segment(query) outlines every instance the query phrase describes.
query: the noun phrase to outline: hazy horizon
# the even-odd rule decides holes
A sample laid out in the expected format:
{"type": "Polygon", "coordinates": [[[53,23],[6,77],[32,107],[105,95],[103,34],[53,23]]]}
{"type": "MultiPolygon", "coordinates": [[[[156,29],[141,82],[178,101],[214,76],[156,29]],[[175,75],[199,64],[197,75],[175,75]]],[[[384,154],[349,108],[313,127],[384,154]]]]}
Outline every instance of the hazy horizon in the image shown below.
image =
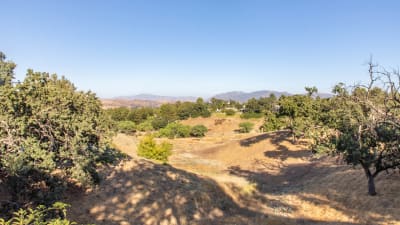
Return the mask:
{"type": "MultiPolygon", "coordinates": [[[[137,96],[144,95],[149,95],[165,97],[195,97],[195,98],[199,97],[206,98],[210,98],[214,96],[219,94],[223,94],[231,92],[238,92],[249,93],[261,91],[266,91],[281,92],[285,92],[287,91],[271,90],[265,90],[244,91],[240,90],[235,90],[225,91],[217,93],[210,93],[206,95],[166,95],[155,93],[134,93],[129,95],[125,95],[109,97],[110,98],[120,98],[137,96]]],[[[289,93],[292,94],[302,94],[307,92],[305,91],[304,91],[300,93],[289,93]]],[[[330,94],[328,93],[321,93],[324,94],[330,94]]]]}
{"type": "Polygon", "coordinates": [[[304,93],[304,86],[315,86],[323,93],[329,93],[334,85],[339,82],[354,84],[368,79],[366,63],[371,55],[379,63],[388,68],[396,68],[400,61],[398,38],[400,34],[398,27],[400,16],[397,11],[400,5],[399,1],[312,1],[151,1],[119,1],[115,2],[95,1],[6,1],[1,2],[4,25],[0,37],[0,51],[4,52],[8,59],[17,63],[16,78],[22,80],[27,69],[64,75],[82,90],[92,90],[103,98],[108,98],[146,93],[167,96],[207,96],[230,91],[245,91],[270,90],[294,93],[304,93]]]}

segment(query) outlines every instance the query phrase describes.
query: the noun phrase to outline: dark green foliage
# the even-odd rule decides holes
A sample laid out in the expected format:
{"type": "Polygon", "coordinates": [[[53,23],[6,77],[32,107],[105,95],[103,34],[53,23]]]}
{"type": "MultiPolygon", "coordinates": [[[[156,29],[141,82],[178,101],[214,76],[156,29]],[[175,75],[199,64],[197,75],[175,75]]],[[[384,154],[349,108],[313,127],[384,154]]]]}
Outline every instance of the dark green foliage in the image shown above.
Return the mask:
{"type": "Polygon", "coordinates": [[[4,81],[0,88],[0,167],[2,172],[7,174],[7,181],[16,184],[12,198],[23,201],[32,201],[37,202],[41,197],[45,200],[50,199],[51,193],[40,196],[40,191],[33,190],[34,184],[43,181],[50,191],[55,191],[59,186],[52,176],[53,172],[57,171],[60,177],[73,179],[85,185],[95,184],[99,179],[96,170],[96,165],[101,162],[101,157],[107,149],[111,133],[109,133],[110,124],[101,107],[100,101],[93,93],[77,91],[73,84],[63,77],[36,72],[29,70],[23,82],[12,84],[12,78],[14,65],[0,59],[1,76],[4,81]],[[20,194],[24,194],[26,198],[33,199],[20,199],[20,194]],[[12,178],[20,178],[13,181],[12,178]]]}
{"type": "Polygon", "coordinates": [[[221,110],[225,108],[228,104],[229,103],[225,101],[220,99],[212,98],[211,97],[210,103],[211,104],[209,104],[212,111],[216,112],[217,110],[221,110]]]}
{"type": "Polygon", "coordinates": [[[67,209],[70,205],[60,202],[55,202],[52,206],[48,207],[41,205],[33,209],[29,209],[25,210],[20,208],[17,212],[14,212],[12,218],[8,219],[0,218],[0,225],[59,225],[67,225],[78,224],[67,219],[67,209]]]}
{"type": "Polygon", "coordinates": [[[235,115],[236,111],[232,109],[225,109],[224,111],[227,116],[231,116],[235,115]]]}
{"type": "Polygon", "coordinates": [[[207,104],[205,104],[203,99],[202,98],[198,98],[196,102],[195,104],[194,102],[193,109],[191,115],[192,118],[195,118],[200,116],[206,118],[211,116],[211,112],[208,109],[208,108],[207,104]]]}
{"type": "Polygon", "coordinates": [[[307,93],[308,96],[311,97],[315,94],[318,93],[318,89],[314,86],[312,87],[305,87],[305,89],[307,93]]]}
{"type": "Polygon", "coordinates": [[[194,103],[190,102],[184,102],[182,103],[178,102],[176,103],[177,107],[177,113],[180,120],[184,120],[189,118],[192,117],[193,112],[194,108],[194,103]]]}
{"type": "Polygon", "coordinates": [[[287,118],[286,123],[286,128],[290,130],[292,134],[293,138],[293,142],[296,142],[298,138],[306,136],[305,135],[312,126],[315,118],[318,114],[318,110],[315,106],[315,100],[311,96],[305,95],[295,95],[291,96],[282,96],[279,100],[279,104],[278,117],[287,118]]]}
{"type": "Polygon", "coordinates": [[[59,177],[34,169],[28,168],[22,171],[18,171],[18,175],[9,175],[5,181],[6,186],[12,198],[12,202],[19,203],[32,202],[36,204],[47,204],[55,201],[56,200],[60,200],[60,198],[67,187],[67,183],[59,177]]]}
{"type": "Polygon", "coordinates": [[[158,130],[167,126],[168,124],[168,120],[162,117],[156,117],[158,118],[154,118],[151,123],[152,127],[156,130],[158,130]]]}
{"type": "Polygon", "coordinates": [[[260,114],[263,110],[263,108],[258,99],[252,98],[253,99],[249,99],[245,105],[245,109],[244,111],[245,113],[256,114],[260,114]]]}
{"type": "Polygon", "coordinates": [[[190,126],[184,125],[176,122],[168,124],[165,128],[160,129],[159,133],[158,131],[158,135],[159,137],[178,138],[182,138],[189,137],[190,135],[191,130],[190,126]]]}
{"type": "Polygon", "coordinates": [[[129,121],[129,120],[127,121],[120,121],[117,123],[117,127],[118,131],[122,133],[131,134],[136,132],[136,125],[133,121],[129,121]]]}
{"type": "Polygon", "coordinates": [[[239,124],[239,130],[237,130],[241,133],[248,133],[253,129],[254,125],[253,123],[249,122],[243,122],[239,124]]]}
{"type": "Polygon", "coordinates": [[[249,119],[256,118],[254,119],[262,118],[264,115],[262,113],[248,112],[244,112],[246,113],[242,113],[240,117],[244,119],[249,119]]]}
{"type": "MultiPolygon", "coordinates": [[[[76,178],[81,182],[89,184],[93,182],[90,170],[94,167],[94,163],[99,154],[106,148],[108,135],[107,122],[101,110],[101,103],[93,93],[77,92],[73,84],[64,78],[59,79],[55,74],[51,76],[46,73],[39,73],[29,70],[25,80],[21,83],[8,89],[8,98],[1,102],[3,111],[0,119],[2,128],[0,136],[8,140],[1,143],[2,165],[7,168],[9,173],[14,174],[30,168],[48,172],[62,168],[70,176],[76,178]],[[12,139],[8,139],[11,135],[12,139]]],[[[7,90],[1,89],[2,94],[7,90]]]]}
{"type": "Polygon", "coordinates": [[[12,81],[14,78],[14,70],[16,66],[16,64],[10,61],[5,61],[6,59],[6,57],[3,52],[0,51],[0,86],[10,86],[12,81]]]}
{"type": "Polygon", "coordinates": [[[134,108],[130,109],[125,107],[120,107],[118,108],[109,109],[105,110],[107,114],[108,115],[109,115],[112,120],[117,121],[131,121],[137,124],[141,123],[145,121],[154,115],[154,109],[152,108],[147,107],[139,108],[134,108]]]}
{"type": "Polygon", "coordinates": [[[196,125],[192,127],[190,132],[190,136],[195,137],[204,137],[207,131],[208,131],[207,127],[206,127],[203,125],[196,125]]]}
{"type": "Polygon", "coordinates": [[[118,107],[120,108],[108,109],[107,112],[110,116],[112,120],[117,121],[124,121],[128,120],[128,115],[131,113],[129,108],[124,107],[118,107]]]}
{"type": "Polygon", "coordinates": [[[146,132],[153,131],[154,129],[152,125],[152,121],[153,120],[149,119],[141,123],[136,126],[137,130],[144,132],[146,132]]]}
{"type": "Polygon", "coordinates": [[[193,118],[201,116],[202,117],[207,117],[211,116],[211,112],[208,109],[208,105],[201,99],[199,99],[195,102],[180,102],[163,104],[160,108],[153,109],[148,107],[131,109],[125,108],[120,108],[110,109],[106,110],[107,115],[109,115],[110,119],[114,121],[114,129],[121,132],[126,132],[122,126],[128,125],[127,121],[133,121],[136,125],[136,129],[140,131],[146,131],[159,130],[166,127],[168,123],[172,123],[178,120],[182,120],[187,119],[191,117],[193,118]],[[122,124],[121,121],[125,121],[122,124]]]}
{"type": "Polygon", "coordinates": [[[271,112],[275,112],[276,110],[277,102],[277,98],[272,94],[268,97],[262,97],[258,99],[253,98],[248,100],[244,105],[243,109],[242,110],[243,114],[243,118],[260,118],[264,115],[262,114],[269,111],[271,112]]]}
{"type": "Polygon", "coordinates": [[[187,125],[184,125],[180,123],[176,122],[167,125],[166,127],[159,130],[158,135],[160,137],[176,138],[197,137],[203,137],[208,130],[204,125],[198,125],[191,127],[187,125]]]}
{"type": "Polygon", "coordinates": [[[342,155],[346,162],[355,166],[360,164],[363,169],[368,180],[368,193],[371,195],[376,195],[374,179],[381,172],[386,171],[400,169],[400,119],[400,103],[398,82],[399,72],[375,71],[376,66],[371,63],[369,65],[370,83],[366,85],[347,88],[341,83],[335,86],[333,92],[337,95],[328,101],[320,101],[320,111],[322,116],[318,117],[321,126],[315,131],[323,131],[313,137],[316,150],[323,150],[342,155]],[[379,79],[380,85],[375,84],[379,79]]]}
{"type": "Polygon", "coordinates": [[[171,154],[172,146],[170,143],[164,142],[160,144],[157,144],[153,136],[149,135],[150,136],[145,136],[140,142],[138,146],[138,155],[146,158],[164,162],[164,163],[168,161],[168,158],[171,154]]]}
{"type": "Polygon", "coordinates": [[[161,105],[159,113],[159,116],[164,119],[169,123],[171,123],[177,120],[178,118],[176,105],[168,103],[169,104],[165,104],[161,105]]]}
{"type": "Polygon", "coordinates": [[[154,115],[154,110],[153,108],[145,107],[141,107],[143,108],[138,108],[130,109],[130,111],[126,119],[134,122],[137,124],[144,122],[146,120],[154,115]]]}
{"type": "Polygon", "coordinates": [[[96,162],[98,163],[107,164],[116,164],[120,162],[120,161],[128,158],[130,157],[126,154],[122,152],[112,148],[106,148],[99,156],[96,162]]]}
{"type": "Polygon", "coordinates": [[[276,114],[269,111],[267,111],[265,115],[265,121],[263,125],[261,127],[264,132],[274,131],[282,129],[285,125],[284,121],[282,118],[278,118],[276,114]]]}

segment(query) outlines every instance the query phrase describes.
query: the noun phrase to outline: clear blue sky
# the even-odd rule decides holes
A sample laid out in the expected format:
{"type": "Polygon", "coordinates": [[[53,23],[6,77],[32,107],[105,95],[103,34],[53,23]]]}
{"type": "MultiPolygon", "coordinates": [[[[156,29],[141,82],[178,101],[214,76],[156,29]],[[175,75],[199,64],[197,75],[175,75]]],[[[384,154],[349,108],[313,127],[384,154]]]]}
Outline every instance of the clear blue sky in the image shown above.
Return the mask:
{"type": "Polygon", "coordinates": [[[387,67],[398,67],[400,63],[400,1],[376,0],[317,0],[313,1],[287,0],[263,1],[247,0],[192,0],[172,1],[168,0],[90,1],[86,0],[64,1],[36,1],[0,0],[1,15],[0,48],[9,58],[18,64],[17,79],[23,79],[27,68],[64,75],[80,89],[93,91],[104,97],[149,93],[165,95],[182,95],[209,96],[216,93],[235,90],[250,91],[268,89],[301,93],[305,86],[317,86],[321,92],[329,92],[336,82],[353,83],[367,79],[367,69],[365,65],[371,54],[378,63],[387,67]]]}

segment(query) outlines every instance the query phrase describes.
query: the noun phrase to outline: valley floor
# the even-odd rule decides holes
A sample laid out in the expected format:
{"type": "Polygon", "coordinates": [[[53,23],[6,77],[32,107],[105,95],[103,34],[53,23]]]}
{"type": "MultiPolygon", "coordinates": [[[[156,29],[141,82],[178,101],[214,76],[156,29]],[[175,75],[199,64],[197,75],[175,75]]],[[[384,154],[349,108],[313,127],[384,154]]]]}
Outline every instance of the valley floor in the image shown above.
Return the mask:
{"type": "Polygon", "coordinates": [[[161,165],[137,157],[135,147],[138,142],[137,138],[120,134],[115,139],[115,145],[131,157],[116,166],[105,169],[103,173],[104,180],[97,188],[84,194],[75,193],[68,201],[72,204],[71,215],[80,222],[103,224],[243,224],[337,224],[341,225],[354,224],[400,224],[400,174],[381,174],[376,181],[378,195],[374,197],[367,196],[366,180],[362,171],[343,164],[338,164],[333,158],[314,158],[304,145],[293,145],[287,132],[266,133],[236,134],[233,128],[237,127],[238,118],[226,119],[223,126],[213,124],[213,119],[198,119],[185,121],[189,124],[206,123],[211,131],[206,137],[199,139],[192,138],[169,140],[174,146],[173,154],[168,165],[161,165]]]}

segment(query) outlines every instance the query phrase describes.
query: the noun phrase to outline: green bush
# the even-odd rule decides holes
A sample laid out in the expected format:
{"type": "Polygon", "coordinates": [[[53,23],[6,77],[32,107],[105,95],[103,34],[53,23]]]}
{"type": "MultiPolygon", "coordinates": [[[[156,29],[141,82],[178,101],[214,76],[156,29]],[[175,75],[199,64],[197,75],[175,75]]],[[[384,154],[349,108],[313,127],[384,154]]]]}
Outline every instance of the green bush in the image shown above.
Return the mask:
{"type": "Polygon", "coordinates": [[[239,124],[239,132],[242,133],[248,133],[253,129],[254,125],[253,123],[249,122],[243,122],[239,124]]]}
{"type": "Polygon", "coordinates": [[[246,119],[257,118],[255,119],[262,118],[264,116],[263,113],[248,112],[244,112],[246,113],[243,113],[240,117],[244,119],[246,119]]]}
{"type": "Polygon", "coordinates": [[[117,124],[117,128],[119,132],[126,133],[132,133],[136,132],[136,124],[132,121],[119,121],[117,124]]]}
{"type": "Polygon", "coordinates": [[[158,117],[154,119],[153,118],[152,124],[151,122],[153,128],[156,130],[158,130],[167,126],[168,124],[168,120],[162,117],[158,117]]]}
{"type": "Polygon", "coordinates": [[[228,109],[224,110],[224,111],[227,116],[231,116],[235,115],[236,111],[235,113],[235,110],[231,109],[228,109]]]}
{"type": "Polygon", "coordinates": [[[144,132],[146,132],[154,130],[153,126],[152,125],[152,120],[149,119],[137,125],[137,130],[144,132]]]}
{"type": "Polygon", "coordinates": [[[189,137],[190,135],[191,130],[190,126],[184,125],[176,122],[168,124],[165,128],[160,129],[160,130],[158,134],[159,137],[178,138],[182,138],[189,137]]]}
{"type": "Polygon", "coordinates": [[[203,125],[196,125],[192,127],[190,132],[190,136],[195,137],[204,137],[206,132],[208,131],[207,127],[206,127],[203,125]]]}
{"type": "Polygon", "coordinates": [[[264,132],[274,131],[282,129],[283,126],[284,128],[285,122],[282,120],[285,118],[278,118],[275,113],[273,113],[269,111],[267,111],[265,115],[265,121],[261,128],[263,128],[264,132]]]}
{"type": "Polygon", "coordinates": [[[201,117],[206,118],[211,117],[211,113],[208,109],[201,112],[201,117]]]}
{"type": "Polygon", "coordinates": [[[160,144],[157,144],[153,136],[149,135],[150,136],[145,136],[140,142],[138,146],[138,155],[145,158],[156,160],[166,163],[168,161],[168,157],[172,154],[171,152],[172,148],[172,144],[168,143],[169,142],[164,142],[160,144]]]}
{"type": "MultiPolygon", "coordinates": [[[[69,182],[79,182],[83,185],[93,185],[99,181],[99,177],[96,171],[97,167],[101,162],[100,157],[109,146],[111,137],[109,117],[104,113],[100,100],[93,92],[78,91],[72,82],[68,81],[65,77],[28,70],[23,82],[16,82],[13,75],[15,64],[5,60],[4,54],[0,52],[0,169],[5,183],[14,185],[10,192],[11,198],[20,205],[31,204],[49,203],[57,196],[61,197],[64,186],[69,182]],[[62,181],[55,182],[54,173],[62,174],[62,181]]],[[[123,112],[118,119],[124,118],[123,112]]]]}
{"type": "Polygon", "coordinates": [[[48,207],[41,205],[34,209],[29,209],[27,210],[21,209],[18,211],[13,213],[13,217],[8,220],[4,219],[5,218],[0,218],[0,225],[59,225],[67,225],[78,224],[70,221],[66,218],[67,216],[67,210],[66,210],[69,205],[59,202],[55,202],[52,206],[48,207]]]}

